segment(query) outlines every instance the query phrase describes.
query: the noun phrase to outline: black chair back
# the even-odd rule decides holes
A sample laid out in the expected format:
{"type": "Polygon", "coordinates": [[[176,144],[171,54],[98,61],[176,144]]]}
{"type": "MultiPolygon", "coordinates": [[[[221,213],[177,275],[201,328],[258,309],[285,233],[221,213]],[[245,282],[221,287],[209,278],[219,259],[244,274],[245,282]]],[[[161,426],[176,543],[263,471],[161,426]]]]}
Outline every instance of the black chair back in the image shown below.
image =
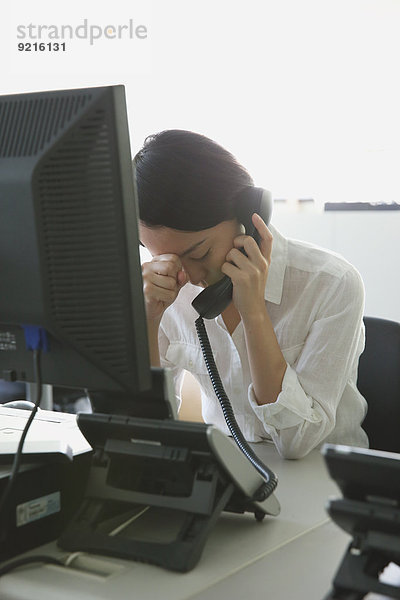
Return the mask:
{"type": "Polygon", "coordinates": [[[364,321],[366,329],[366,342],[365,349],[360,358],[357,385],[359,390],[368,403],[368,413],[362,425],[369,438],[370,448],[400,453],[400,323],[379,318],[365,317],[364,321]]]}

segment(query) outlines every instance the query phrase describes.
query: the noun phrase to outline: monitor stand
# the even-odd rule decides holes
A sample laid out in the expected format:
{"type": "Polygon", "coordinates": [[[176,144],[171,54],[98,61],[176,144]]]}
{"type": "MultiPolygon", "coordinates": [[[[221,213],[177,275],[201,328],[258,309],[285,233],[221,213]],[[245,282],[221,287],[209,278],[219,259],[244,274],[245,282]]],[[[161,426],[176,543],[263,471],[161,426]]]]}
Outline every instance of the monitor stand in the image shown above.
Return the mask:
{"type": "MultiPolygon", "coordinates": [[[[43,383],[42,387],[40,407],[45,410],[53,410],[53,389],[52,385],[44,384],[43,383]]],[[[26,399],[31,402],[35,403],[37,391],[37,384],[33,383],[26,383],[26,399]]]]}

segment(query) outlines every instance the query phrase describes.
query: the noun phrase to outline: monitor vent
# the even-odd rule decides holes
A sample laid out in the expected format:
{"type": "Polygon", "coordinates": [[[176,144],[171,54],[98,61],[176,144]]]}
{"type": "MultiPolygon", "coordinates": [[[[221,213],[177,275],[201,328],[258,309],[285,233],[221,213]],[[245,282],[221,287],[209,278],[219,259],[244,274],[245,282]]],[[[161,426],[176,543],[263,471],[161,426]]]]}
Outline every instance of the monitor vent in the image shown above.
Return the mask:
{"type": "Polygon", "coordinates": [[[66,95],[20,99],[13,99],[0,101],[0,158],[31,156],[35,155],[39,152],[78,114],[91,98],[91,94],[66,95]]]}
{"type": "Polygon", "coordinates": [[[123,239],[118,239],[115,232],[121,232],[124,226],[122,214],[117,214],[113,197],[121,194],[117,165],[118,161],[116,146],[104,110],[100,107],[82,120],[62,141],[40,164],[40,171],[35,179],[39,201],[41,244],[47,270],[45,277],[50,311],[54,325],[72,345],[111,376],[113,372],[120,381],[132,371],[132,365],[127,357],[132,357],[132,351],[128,353],[129,335],[125,325],[130,319],[128,282],[124,281],[121,263],[124,258],[123,239]]]}

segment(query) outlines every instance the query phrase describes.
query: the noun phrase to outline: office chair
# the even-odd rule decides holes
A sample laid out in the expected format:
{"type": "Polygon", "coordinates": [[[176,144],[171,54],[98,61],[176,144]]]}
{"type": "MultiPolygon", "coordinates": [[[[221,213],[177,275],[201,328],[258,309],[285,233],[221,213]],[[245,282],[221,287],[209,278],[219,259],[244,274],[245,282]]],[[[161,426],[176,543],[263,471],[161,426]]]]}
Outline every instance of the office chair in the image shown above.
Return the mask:
{"type": "Polygon", "coordinates": [[[369,317],[364,317],[366,332],[366,343],[364,353],[360,356],[357,385],[359,390],[368,403],[368,412],[362,426],[368,435],[370,443],[370,448],[400,453],[400,323],[384,319],[369,317]]]}

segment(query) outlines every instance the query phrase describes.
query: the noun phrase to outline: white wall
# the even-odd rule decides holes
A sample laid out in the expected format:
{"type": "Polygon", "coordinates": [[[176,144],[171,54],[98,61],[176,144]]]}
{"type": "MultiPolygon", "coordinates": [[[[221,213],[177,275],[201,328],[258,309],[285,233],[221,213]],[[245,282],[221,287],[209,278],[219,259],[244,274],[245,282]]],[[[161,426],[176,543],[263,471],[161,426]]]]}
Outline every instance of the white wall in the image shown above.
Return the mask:
{"type": "Polygon", "coordinates": [[[366,293],[365,315],[400,321],[400,211],[342,211],[314,212],[288,211],[275,207],[272,222],[284,235],[316,244],[340,253],[358,269],[364,281],[366,293]]]}
{"type": "Polygon", "coordinates": [[[19,0],[0,3],[2,72],[0,93],[123,83],[126,87],[133,152],[140,147],[145,136],[165,128],[184,128],[204,133],[229,148],[249,170],[258,184],[270,189],[275,197],[295,198],[312,196],[318,203],[337,200],[377,200],[390,202],[400,199],[400,179],[397,172],[400,159],[400,89],[398,83],[398,65],[400,53],[400,0],[187,0],[114,0],[110,3],[88,0],[67,3],[50,0],[19,0]],[[67,50],[63,52],[18,52],[17,26],[31,23],[79,26],[84,20],[101,26],[126,24],[129,19],[148,26],[148,39],[100,39],[91,45],[84,39],[66,40],[67,50]]]}

